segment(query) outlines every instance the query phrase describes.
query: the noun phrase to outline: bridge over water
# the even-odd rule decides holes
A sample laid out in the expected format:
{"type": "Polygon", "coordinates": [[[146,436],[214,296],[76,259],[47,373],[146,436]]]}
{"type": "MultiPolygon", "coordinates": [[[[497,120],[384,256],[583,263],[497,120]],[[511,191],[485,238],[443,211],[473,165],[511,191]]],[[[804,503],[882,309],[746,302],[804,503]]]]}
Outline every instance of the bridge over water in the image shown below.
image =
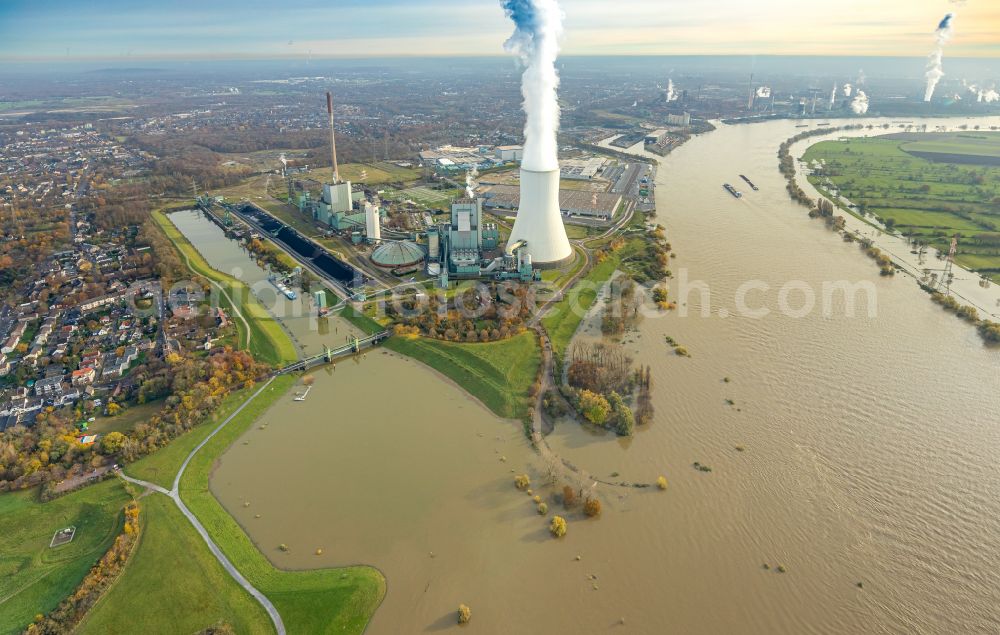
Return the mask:
{"type": "Polygon", "coordinates": [[[390,336],[390,331],[385,330],[363,338],[352,337],[350,342],[337,348],[331,348],[324,346],[324,352],[295,362],[277,371],[274,375],[280,375],[295,372],[305,371],[318,366],[330,363],[339,358],[358,353],[367,348],[371,348],[379,344],[390,336]]]}

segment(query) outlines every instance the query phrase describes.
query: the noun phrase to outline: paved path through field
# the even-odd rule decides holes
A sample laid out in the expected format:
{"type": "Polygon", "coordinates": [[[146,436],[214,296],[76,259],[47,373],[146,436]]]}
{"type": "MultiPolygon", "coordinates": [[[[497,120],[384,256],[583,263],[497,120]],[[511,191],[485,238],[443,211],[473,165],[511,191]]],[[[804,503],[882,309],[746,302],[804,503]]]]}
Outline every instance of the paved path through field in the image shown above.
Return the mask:
{"type": "Polygon", "coordinates": [[[203,525],[189,509],[179,495],[180,480],[193,457],[224,427],[234,418],[252,401],[271,385],[274,379],[273,375],[255,392],[248,398],[189,453],[175,477],[171,491],[156,484],[130,477],[121,472],[118,473],[124,480],[170,497],[204,540],[212,553],[227,572],[251,595],[262,605],[269,615],[279,635],[286,635],[286,630],[278,610],[269,599],[243,576],[212,539],[203,525]]]}

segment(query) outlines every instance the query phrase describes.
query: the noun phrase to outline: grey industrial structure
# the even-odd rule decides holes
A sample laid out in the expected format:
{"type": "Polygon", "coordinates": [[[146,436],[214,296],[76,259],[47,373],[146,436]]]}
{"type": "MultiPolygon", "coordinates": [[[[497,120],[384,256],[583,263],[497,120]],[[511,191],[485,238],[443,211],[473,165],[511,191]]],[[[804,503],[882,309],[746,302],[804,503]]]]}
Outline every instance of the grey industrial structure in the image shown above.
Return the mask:
{"type": "MultiPolygon", "coordinates": [[[[612,218],[622,202],[622,195],[614,193],[573,190],[561,190],[559,192],[559,205],[561,213],[568,216],[583,216],[595,218],[608,219],[612,218]]],[[[514,210],[519,208],[520,202],[520,191],[517,186],[505,185],[495,185],[488,188],[483,194],[486,208],[505,210],[514,210]]]]}

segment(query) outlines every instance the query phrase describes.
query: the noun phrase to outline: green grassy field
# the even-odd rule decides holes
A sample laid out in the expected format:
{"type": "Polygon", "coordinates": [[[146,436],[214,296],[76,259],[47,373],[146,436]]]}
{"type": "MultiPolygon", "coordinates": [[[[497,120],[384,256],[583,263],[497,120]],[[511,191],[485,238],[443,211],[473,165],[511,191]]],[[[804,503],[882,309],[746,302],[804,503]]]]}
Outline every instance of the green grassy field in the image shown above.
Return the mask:
{"type": "MultiPolygon", "coordinates": [[[[281,571],[270,563],[207,488],[213,465],[230,445],[297,382],[297,377],[281,376],[194,456],[181,481],[181,496],[236,567],[277,606],[289,633],[362,633],[385,593],[385,581],[378,571],[366,566],[305,571],[281,571]]],[[[230,621],[238,632],[274,632],[270,620],[255,601],[252,611],[242,610],[243,602],[250,599],[229,576],[215,577],[217,564],[188,523],[172,509],[153,509],[146,524],[150,532],[139,545],[134,566],[131,562],[122,581],[141,590],[162,588],[161,563],[172,559],[177,548],[194,562],[180,564],[177,585],[188,575],[200,576],[207,582],[191,581],[192,589],[166,594],[132,616],[149,633],[191,632],[220,620],[230,621]],[[201,601],[179,631],[169,619],[173,611],[201,593],[215,593],[219,597],[201,601]],[[153,533],[154,523],[163,523],[181,546],[169,544],[153,533]],[[187,542],[187,531],[199,549],[192,549],[187,542]],[[239,622],[229,617],[237,613],[239,622]]],[[[170,487],[177,470],[190,451],[249,395],[246,390],[229,396],[213,416],[213,422],[200,425],[165,448],[125,469],[130,475],[170,487]]],[[[130,614],[137,593],[115,587],[88,622],[88,632],[132,632],[116,630],[130,614]]],[[[144,500],[156,497],[168,502],[163,495],[152,494],[144,500]]]]}
{"type": "Polygon", "coordinates": [[[187,505],[198,517],[226,555],[249,581],[269,598],[277,607],[289,633],[361,633],[383,598],[385,591],[385,580],[377,570],[364,566],[303,571],[276,570],[211,493],[208,487],[210,473],[216,460],[274,401],[284,395],[297,378],[284,376],[277,379],[268,390],[248,406],[201,450],[192,460],[181,481],[181,495],[187,505]]]}
{"type": "Polygon", "coordinates": [[[445,208],[456,198],[463,195],[463,191],[459,189],[436,190],[423,186],[419,186],[400,190],[386,190],[383,197],[394,200],[411,200],[419,205],[432,208],[445,208]]]}
{"type": "Polygon", "coordinates": [[[123,526],[122,508],[130,498],[118,480],[108,480],[71,493],[46,503],[37,502],[37,490],[0,494],[0,633],[19,633],[39,613],[48,613],[75,589],[92,566],[108,549],[123,526]],[[76,535],[70,543],[53,548],[48,547],[54,532],[68,526],[76,526],[76,535]]]}
{"type": "Polygon", "coordinates": [[[94,422],[89,424],[88,432],[104,434],[113,431],[125,432],[133,429],[137,424],[145,422],[162,409],[164,404],[162,399],[151,402],[130,406],[117,415],[111,417],[102,415],[96,416],[94,422]]]}
{"type": "Polygon", "coordinates": [[[132,477],[157,484],[168,489],[172,487],[174,478],[181,464],[190,451],[208,435],[216,425],[230,415],[256,388],[235,391],[226,396],[209,417],[187,432],[173,440],[168,446],[145,456],[125,467],[125,472],[132,477]]]}
{"type": "MultiPolygon", "coordinates": [[[[406,183],[419,180],[422,176],[422,170],[415,168],[404,168],[389,162],[380,161],[373,163],[356,163],[340,164],[338,168],[341,179],[350,181],[354,183],[364,183],[370,185],[393,183],[406,183]]],[[[309,170],[306,177],[322,182],[328,182],[332,176],[330,167],[309,170]]]]}
{"type": "Polygon", "coordinates": [[[0,112],[32,108],[38,107],[44,103],[42,100],[21,100],[19,101],[0,101],[0,112]]]}
{"type": "MultiPolygon", "coordinates": [[[[159,212],[152,212],[153,218],[178,250],[193,272],[221,285],[228,295],[238,302],[240,311],[246,319],[249,329],[249,350],[257,359],[279,366],[297,359],[296,350],[291,340],[278,323],[256,299],[243,282],[214,270],[194,247],[169,220],[166,215],[159,212]]],[[[233,315],[233,322],[239,331],[241,344],[246,343],[248,335],[247,327],[234,312],[230,299],[224,294],[220,294],[220,305],[233,315]]]]}
{"type": "Polygon", "coordinates": [[[171,500],[165,496],[153,494],[142,498],[140,519],[142,530],[139,544],[118,581],[92,609],[76,632],[83,634],[122,635],[139,632],[147,634],[194,633],[220,622],[229,623],[237,633],[274,633],[270,620],[260,605],[232,580],[208,549],[205,543],[171,500]]]}
{"type": "Polygon", "coordinates": [[[563,300],[556,304],[541,321],[550,337],[554,353],[561,359],[584,316],[596,300],[598,288],[609,279],[620,264],[620,257],[616,254],[612,254],[602,263],[596,265],[571,289],[567,293],[563,300]]]}
{"type": "Polygon", "coordinates": [[[820,142],[808,149],[803,159],[817,171],[808,179],[825,193],[835,189],[861,209],[861,215],[873,215],[905,235],[909,235],[946,252],[952,236],[959,235],[958,263],[991,276],[1000,283],[1000,133],[970,131],[965,133],[894,134],[881,137],[820,142]]]}
{"type": "Polygon", "coordinates": [[[948,133],[935,133],[931,135],[900,133],[892,137],[906,142],[901,146],[904,151],[911,152],[957,156],[967,156],[971,162],[980,159],[993,159],[1000,158],[1000,134],[976,131],[948,133]]]}
{"type": "Polygon", "coordinates": [[[535,378],[540,360],[540,352],[533,333],[527,332],[509,339],[495,342],[467,344],[447,342],[421,337],[394,336],[385,342],[385,347],[418,360],[447,376],[480,400],[491,410],[500,416],[510,418],[521,418],[527,413],[527,394],[535,378]]]}

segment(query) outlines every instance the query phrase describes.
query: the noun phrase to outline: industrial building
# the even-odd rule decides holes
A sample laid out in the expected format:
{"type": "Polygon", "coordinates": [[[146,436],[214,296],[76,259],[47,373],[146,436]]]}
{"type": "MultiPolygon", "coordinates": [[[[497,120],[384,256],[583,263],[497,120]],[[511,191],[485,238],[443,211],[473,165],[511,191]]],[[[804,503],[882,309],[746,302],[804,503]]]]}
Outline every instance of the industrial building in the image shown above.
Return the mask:
{"type": "Polygon", "coordinates": [[[593,180],[604,168],[608,161],[602,157],[590,157],[579,159],[566,159],[560,161],[560,178],[572,180],[593,180]]]}
{"type": "Polygon", "coordinates": [[[666,124],[674,126],[689,126],[691,121],[690,113],[686,112],[683,112],[679,114],[668,114],[666,124]]]}
{"type": "Polygon", "coordinates": [[[324,184],[322,197],[318,200],[313,200],[309,192],[304,192],[299,195],[297,206],[300,212],[329,227],[335,231],[349,231],[359,237],[363,231],[368,243],[378,242],[381,238],[381,228],[380,211],[377,206],[366,200],[364,191],[353,192],[350,181],[333,184],[324,184]]]}
{"type": "MultiPolygon", "coordinates": [[[[562,214],[568,216],[581,216],[600,219],[611,219],[622,202],[622,195],[614,193],[602,192],[591,192],[579,190],[559,190],[559,209],[562,214]]],[[[508,211],[519,209],[521,193],[518,187],[507,185],[493,185],[484,191],[485,204],[486,208],[508,211]]]]}
{"type": "Polygon", "coordinates": [[[449,222],[431,226],[426,231],[426,246],[407,240],[382,242],[371,254],[371,260],[378,267],[390,270],[397,275],[407,275],[425,264],[428,275],[438,278],[441,288],[447,288],[452,280],[463,280],[487,278],[498,280],[515,280],[526,282],[540,280],[540,272],[533,267],[531,257],[524,248],[527,242],[509,243],[506,251],[499,253],[500,234],[497,225],[483,222],[483,199],[463,198],[453,202],[449,222]]]}
{"type": "Polygon", "coordinates": [[[323,185],[322,195],[319,200],[313,200],[309,191],[302,192],[295,201],[291,177],[285,167],[285,175],[290,201],[295,203],[300,212],[336,231],[350,231],[353,243],[361,243],[361,231],[369,243],[378,243],[381,239],[381,214],[379,208],[366,200],[364,191],[354,191],[351,181],[341,181],[337,158],[332,95],[328,92],[326,96],[329,119],[331,142],[332,181],[323,185]]]}
{"type": "Polygon", "coordinates": [[[523,158],[523,146],[519,145],[507,145],[505,146],[497,146],[494,151],[496,161],[499,163],[520,162],[523,158]]]}
{"type": "Polygon", "coordinates": [[[402,241],[390,241],[384,242],[374,249],[371,256],[371,260],[376,266],[385,269],[401,270],[411,268],[416,268],[423,264],[427,255],[422,247],[410,241],[404,240],[402,241]]]}

